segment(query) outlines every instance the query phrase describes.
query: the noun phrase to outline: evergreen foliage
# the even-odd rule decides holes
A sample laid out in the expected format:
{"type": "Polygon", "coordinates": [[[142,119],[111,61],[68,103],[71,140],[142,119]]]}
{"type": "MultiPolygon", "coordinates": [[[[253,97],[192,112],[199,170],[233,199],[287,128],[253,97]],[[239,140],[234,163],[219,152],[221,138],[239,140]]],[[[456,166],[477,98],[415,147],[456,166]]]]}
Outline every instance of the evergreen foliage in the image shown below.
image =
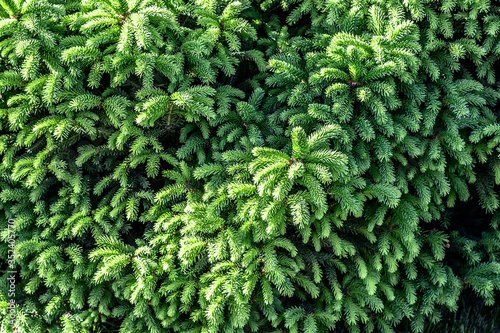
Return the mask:
{"type": "Polygon", "coordinates": [[[412,332],[423,332],[427,323],[438,323],[444,310],[457,311],[459,298],[467,288],[491,307],[500,291],[500,116],[499,112],[500,4],[489,0],[386,0],[81,0],[0,0],[0,207],[1,235],[0,331],[77,333],[88,332],[270,332],[329,332],[342,327],[351,332],[394,332],[396,326],[409,321],[412,332]],[[16,328],[10,324],[7,293],[8,219],[16,220],[16,328]],[[461,225],[451,213],[466,202],[475,202],[486,215],[479,231],[461,225]]]}

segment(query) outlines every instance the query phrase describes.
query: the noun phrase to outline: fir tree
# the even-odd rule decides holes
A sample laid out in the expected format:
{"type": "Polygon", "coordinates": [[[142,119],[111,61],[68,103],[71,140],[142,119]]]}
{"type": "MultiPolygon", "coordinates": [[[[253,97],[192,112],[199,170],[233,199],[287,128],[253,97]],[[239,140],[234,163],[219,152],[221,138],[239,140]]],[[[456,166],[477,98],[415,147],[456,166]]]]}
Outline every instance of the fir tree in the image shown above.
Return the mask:
{"type": "Polygon", "coordinates": [[[246,332],[327,332],[344,327],[351,332],[393,332],[398,325],[410,321],[412,332],[422,332],[427,322],[438,322],[444,309],[456,310],[462,290],[469,288],[491,306],[500,290],[499,238],[500,130],[498,110],[499,6],[486,0],[444,1],[245,0],[177,1],[150,0],[46,1],[4,0],[0,2],[0,186],[2,282],[0,328],[10,333],[7,287],[8,219],[15,219],[18,280],[16,286],[16,332],[24,332],[246,332]],[[487,219],[479,233],[465,232],[449,219],[466,202],[478,202],[487,219]]]}

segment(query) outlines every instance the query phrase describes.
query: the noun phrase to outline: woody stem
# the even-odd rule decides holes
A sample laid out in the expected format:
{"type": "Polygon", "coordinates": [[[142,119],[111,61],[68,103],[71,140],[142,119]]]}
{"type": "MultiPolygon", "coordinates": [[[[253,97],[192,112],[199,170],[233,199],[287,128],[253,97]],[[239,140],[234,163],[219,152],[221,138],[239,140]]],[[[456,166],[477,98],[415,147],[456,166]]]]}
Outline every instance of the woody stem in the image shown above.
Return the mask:
{"type": "Polygon", "coordinates": [[[167,126],[170,125],[171,120],[171,116],[173,107],[173,105],[171,105],[169,111],[167,122],[167,126]]]}

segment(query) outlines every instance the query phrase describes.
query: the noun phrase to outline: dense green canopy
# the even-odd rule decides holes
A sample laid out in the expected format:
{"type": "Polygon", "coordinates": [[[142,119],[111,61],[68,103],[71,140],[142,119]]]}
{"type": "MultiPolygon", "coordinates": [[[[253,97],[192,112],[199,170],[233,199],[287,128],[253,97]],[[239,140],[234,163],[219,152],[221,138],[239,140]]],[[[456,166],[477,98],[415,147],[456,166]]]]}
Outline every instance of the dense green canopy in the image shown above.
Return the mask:
{"type": "Polygon", "coordinates": [[[392,332],[397,325],[410,321],[412,332],[422,332],[427,322],[436,322],[445,310],[455,310],[462,291],[468,288],[492,306],[500,288],[500,198],[500,115],[499,110],[500,4],[486,0],[101,0],[0,0],[0,275],[0,330],[11,332],[7,271],[16,270],[16,332],[30,333],[141,332],[269,332],[330,332],[344,327],[350,332],[392,332]],[[483,212],[478,230],[473,220],[459,220],[453,210],[466,202],[483,212]],[[15,221],[15,245],[9,242],[8,218],[15,221]],[[16,265],[8,265],[8,251],[16,248],[16,265]]]}

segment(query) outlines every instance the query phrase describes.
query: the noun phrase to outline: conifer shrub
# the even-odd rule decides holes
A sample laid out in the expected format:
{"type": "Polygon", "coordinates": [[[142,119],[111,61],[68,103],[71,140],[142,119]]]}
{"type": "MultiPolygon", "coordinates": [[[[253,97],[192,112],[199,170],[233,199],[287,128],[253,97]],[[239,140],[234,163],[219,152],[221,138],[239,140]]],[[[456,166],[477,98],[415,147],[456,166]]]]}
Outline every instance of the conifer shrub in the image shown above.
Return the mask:
{"type": "Polygon", "coordinates": [[[393,332],[400,323],[410,323],[411,332],[423,332],[427,323],[437,323],[444,311],[455,311],[465,289],[491,307],[500,289],[500,217],[498,189],[500,182],[500,116],[499,111],[500,5],[490,0],[238,0],[0,0],[0,186],[1,234],[0,331],[9,332],[79,333],[84,332],[225,332],[331,332],[343,328],[350,332],[393,332]],[[15,309],[10,309],[10,272],[15,271],[15,309]],[[16,253],[15,264],[6,260],[14,248],[16,253]]]}

